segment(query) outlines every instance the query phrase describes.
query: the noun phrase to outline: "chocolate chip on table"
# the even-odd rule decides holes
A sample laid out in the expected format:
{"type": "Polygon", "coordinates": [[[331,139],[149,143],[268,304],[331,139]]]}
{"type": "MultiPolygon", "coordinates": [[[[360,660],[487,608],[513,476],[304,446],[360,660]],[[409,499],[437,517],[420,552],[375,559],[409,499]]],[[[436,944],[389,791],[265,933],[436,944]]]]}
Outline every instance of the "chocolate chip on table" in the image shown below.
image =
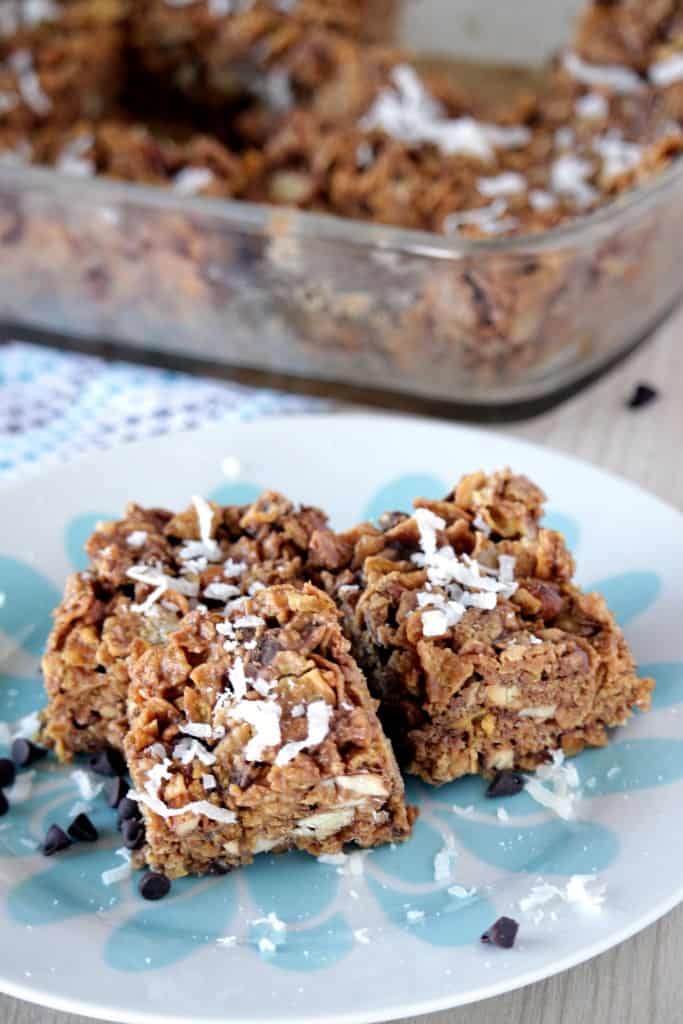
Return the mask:
{"type": "Polygon", "coordinates": [[[137,850],[143,845],[145,838],[145,828],[143,823],[136,819],[123,820],[122,827],[122,833],[125,847],[130,850],[137,850]]]}
{"type": "Polygon", "coordinates": [[[137,803],[125,796],[118,804],[118,811],[119,823],[129,820],[140,819],[142,815],[139,807],[137,803]]]}
{"type": "Polygon", "coordinates": [[[153,901],[158,900],[166,896],[169,892],[171,888],[171,882],[167,877],[159,873],[149,871],[141,879],[139,885],[139,891],[144,899],[153,901]]]}
{"type": "Polygon", "coordinates": [[[519,926],[515,920],[508,917],[503,916],[496,921],[481,937],[481,942],[492,944],[507,949],[512,948],[515,941],[519,926]]]}
{"type": "Polygon", "coordinates": [[[486,796],[490,798],[504,797],[516,795],[521,792],[524,787],[525,781],[523,775],[515,771],[505,770],[497,773],[492,781],[486,791],[486,796]]]}
{"type": "Polygon", "coordinates": [[[86,814],[80,813],[69,826],[67,830],[69,835],[73,840],[85,842],[96,842],[99,837],[98,831],[86,814]]]}
{"type": "Polygon", "coordinates": [[[105,786],[105,793],[107,801],[110,807],[114,808],[118,808],[121,803],[124,799],[130,787],[124,778],[116,777],[108,781],[105,786]]]}
{"type": "Polygon", "coordinates": [[[641,383],[635,387],[627,403],[628,407],[632,409],[637,409],[649,404],[659,397],[659,392],[650,385],[641,383]]]}
{"type": "Polygon", "coordinates": [[[8,813],[10,806],[6,796],[0,788],[0,817],[2,817],[8,813]]]}
{"type": "Polygon", "coordinates": [[[110,777],[122,776],[125,774],[126,768],[122,755],[118,751],[108,748],[91,757],[89,764],[90,770],[99,775],[110,777]]]}
{"type": "Polygon", "coordinates": [[[8,758],[0,758],[0,789],[11,787],[15,781],[16,773],[16,767],[14,761],[8,758]]]}
{"type": "Polygon", "coordinates": [[[72,841],[66,833],[58,825],[52,825],[48,830],[42,849],[44,856],[51,856],[66,849],[72,845],[72,841]]]}
{"type": "Polygon", "coordinates": [[[48,752],[45,748],[40,747],[25,738],[18,738],[13,741],[11,752],[11,756],[14,763],[17,767],[26,767],[35,762],[45,757],[48,752]]]}

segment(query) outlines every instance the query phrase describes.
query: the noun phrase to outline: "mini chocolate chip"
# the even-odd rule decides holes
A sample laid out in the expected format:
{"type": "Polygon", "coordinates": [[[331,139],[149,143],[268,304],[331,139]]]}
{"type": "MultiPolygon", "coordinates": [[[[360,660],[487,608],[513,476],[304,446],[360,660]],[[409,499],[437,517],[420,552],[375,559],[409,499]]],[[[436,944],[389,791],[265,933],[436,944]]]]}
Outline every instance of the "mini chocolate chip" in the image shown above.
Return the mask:
{"type": "Polygon", "coordinates": [[[143,845],[145,838],[145,828],[143,822],[133,819],[122,821],[122,833],[125,847],[130,850],[134,850],[138,849],[143,845]]]}
{"type": "Polygon", "coordinates": [[[26,767],[35,762],[43,758],[47,755],[47,750],[34,744],[30,740],[23,738],[18,738],[13,741],[11,752],[12,759],[17,767],[26,767]]]}
{"type": "Polygon", "coordinates": [[[231,871],[231,868],[217,861],[213,861],[208,868],[208,874],[214,876],[223,876],[227,874],[231,871]]]}
{"type": "Polygon", "coordinates": [[[126,796],[126,794],[130,788],[126,780],[120,777],[115,777],[107,782],[105,786],[105,793],[107,801],[110,807],[114,808],[118,808],[120,804],[126,796]]]}
{"type": "Polygon", "coordinates": [[[15,763],[10,758],[0,758],[0,789],[12,786],[15,780],[16,774],[16,770],[15,763]]]}
{"type": "Polygon", "coordinates": [[[627,403],[628,407],[632,409],[637,409],[649,404],[658,398],[659,394],[658,390],[647,384],[638,384],[634,389],[627,403]]]}
{"type": "Polygon", "coordinates": [[[45,856],[51,856],[66,849],[72,845],[72,842],[68,835],[58,826],[53,824],[48,830],[43,846],[42,851],[45,856]]]}
{"type": "Polygon", "coordinates": [[[2,790],[0,790],[0,817],[1,817],[7,814],[10,808],[7,798],[2,790]]]}
{"type": "Polygon", "coordinates": [[[85,842],[96,842],[99,837],[98,831],[86,814],[80,813],[69,826],[67,831],[70,837],[74,840],[85,842]]]}
{"type": "Polygon", "coordinates": [[[171,888],[171,882],[167,877],[159,873],[149,871],[144,874],[139,883],[139,892],[145,900],[158,900],[166,896],[169,892],[171,888]]]}
{"type": "Polygon", "coordinates": [[[523,775],[517,772],[506,770],[497,773],[486,791],[486,796],[490,798],[513,796],[521,792],[524,787],[525,781],[523,775]]]}
{"type": "Polygon", "coordinates": [[[496,921],[481,937],[481,942],[493,944],[502,948],[508,949],[513,947],[519,927],[518,923],[513,919],[503,916],[496,921]]]}
{"type": "Polygon", "coordinates": [[[125,796],[118,804],[118,815],[120,823],[127,820],[139,819],[142,817],[139,805],[134,801],[125,796]]]}
{"type": "Polygon", "coordinates": [[[118,751],[108,748],[91,757],[89,764],[90,770],[97,774],[108,777],[121,776],[125,774],[126,768],[122,755],[118,751]]]}

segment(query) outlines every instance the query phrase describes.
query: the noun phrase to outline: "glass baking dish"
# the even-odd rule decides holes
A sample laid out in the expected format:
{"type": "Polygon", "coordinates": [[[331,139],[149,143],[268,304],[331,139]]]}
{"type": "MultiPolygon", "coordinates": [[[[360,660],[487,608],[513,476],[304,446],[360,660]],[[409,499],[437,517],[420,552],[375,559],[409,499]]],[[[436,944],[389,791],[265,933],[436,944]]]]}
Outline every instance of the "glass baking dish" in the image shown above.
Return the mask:
{"type": "MultiPolygon", "coordinates": [[[[168,191],[99,179],[77,181],[40,168],[0,167],[0,321],[26,329],[36,329],[93,342],[102,339],[130,349],[199,361],[491,409],[549,397],[609,364],[652,330],[683,293],[683,165],[679,164],[594,214],[537,236],[471,241],[242,202],[180,197],[168,191]]],[[[418,5],[406,3],[402,21],[403,39],[425,49],[446,23],[466,54],[502,60],[521,59],[531,31],[540,58],[560,42],[576,3],[545,5],[526,0],[524,19],[512,19],[518,31],[500,32],[490,1],[426,0],[418,5]]]]}

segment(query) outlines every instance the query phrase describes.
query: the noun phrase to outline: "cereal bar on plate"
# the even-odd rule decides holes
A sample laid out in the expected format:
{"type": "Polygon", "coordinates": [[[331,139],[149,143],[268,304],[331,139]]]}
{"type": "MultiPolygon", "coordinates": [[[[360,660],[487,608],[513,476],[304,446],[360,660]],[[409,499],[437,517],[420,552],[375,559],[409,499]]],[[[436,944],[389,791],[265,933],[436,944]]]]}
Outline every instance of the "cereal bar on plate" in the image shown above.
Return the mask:
{"type": "Polygon", "coordinates": [[[342,634],[337,610],[330,598],[309,584],[302,589],[287,585],[264,588],[227,615],[200,609],[189,614],[163,646],[136,645],[131,659],[130,726],[124,745],[137,799],[144,813],[147,845],[144,854],[149,866],[173,879],[188,874],[219,873],[249,861],[259,852],[298,848],[317,855],[340,852],[346,842],[368,847],[408,837],[413,813],[405,808],[402,777],[376,714],[376,704],[342,634]]]}
{"type": "Polygon", "coordinates": [[[48,703],[44,718],[43,739],[66,761],[78,752],[96,752],[108,746],[120,751],[127,728],[126,703],[129,680],[127,658],[135,640],[162,645],[184,615],[198,604],[223,608],[228,602],[270,584],[300,581],[323,565],[331,568],[338,563],[340,544],[328,529],[324,514],[315,508],[297,508],[281,495],[267,491],[249,507],[219,506],[197,498],[192,507],[177,516],[163,509],[146,509],[130,504],[122,521],[101,524],[85,546],[92,562],[88,570],[69,577],[63,601],[55,611],[55,623],[42,664],[48,703]]]}
{"type": "Polygon", "coordinates": [[[378,529],[366,523],[342,537],[355,548],[350,567],[338,575],[327,575],[327,583],[342,605],[347,633],[353,640],[354,651],[380,704],[382,720],[402,768],[438,785],[472,772],[491,775],[502,769],[533,769],[559,747],[567,754],[607,743],[609,727],[625,724],[634,709],[648,709],[653,680],[639,678],[623,634],[599,593],[584,593],[573,581],[574,563],[561,534],[541,526],[544,494],[526,478],[506,471],[489,476],[479,472],[465,477],[442,501],[417,501],[415,515],[387,514],[378,529]]]}

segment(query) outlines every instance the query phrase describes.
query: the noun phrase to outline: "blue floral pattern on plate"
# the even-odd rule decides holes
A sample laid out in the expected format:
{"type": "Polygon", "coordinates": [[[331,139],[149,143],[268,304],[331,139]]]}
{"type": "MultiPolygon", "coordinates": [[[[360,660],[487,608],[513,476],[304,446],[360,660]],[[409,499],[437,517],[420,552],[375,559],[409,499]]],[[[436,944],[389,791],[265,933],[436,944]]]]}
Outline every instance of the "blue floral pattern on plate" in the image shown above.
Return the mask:
{"type": "MultiPolygon", "coordinates": [[[[582,817],[567,823],[545,812],[525,794],[506,802],[485,798],[485,782],[470,777],[435,791],[413,780],[408,783],[409,798],[422,809],[413,838],[407,843],[362,854],[362,874],[349,876],[349,871],[294,853],[277,858],[262,855],[251,867],[221,880],[185,880],[175,883],[170,897],[156,906],[143,903],[130,879],[104,889],[100,873],[116,864],[114,852],[119,844],[112,815],[99,797],[89,811],[104,838],[95,850],[75,848],[51,863],[36,859],[36,845],[52,820],[65,822],[78,795],[67,770],[46,761],[40,764],[32,797],[12,810],[12,829],[0,829],[0,858],[26,858],[27,870],[8,892],[7,907],[13,920],[35,928],[89,913],[113,921],[102,950],[106,963],[120,973],[154,971],[179,962],[202,946],[228,936],[284,971],[319,971],[349,955],[364,929],[353,928],[349,913],[360,888],[370,894],[386,923],[432,946],[456,947],[472,943],[496,915],[490,889],[455,895],[448,890],[457,884],[468,890],[467,862],[473,859],[492,873],[565,876],[606,870],[620,851],[615,832],[592,817],[592,806],[604,797],[667,784],[683,778],[683,742],[675,739],[619,739],[610,748],[583,752],[576,761],[582,780],[591,779],[592,787],[583,792],[582,817]],[[434,858],[446,843],[453,852],[454,875],[446,882],[434,881],[434,858]],[[272,914],[287,925],[285,942],[272,925],[272,914]],[[496,813],[502,805],[509,815],[503,822],[496,813]]],[[[0,558],[0,578],[13,599],[0,606],[0,629],[20,651],[35,661],[42,651],[50,624],[50,612],[60,597],[53,583],[25,562],[5,557],[0,558]]],[[[662,585],[656,573],[644,569],[606,578],[593,586],[605,595],[622,625],[630,623],[655,603],[662,585]]],[[[436,498],[449,489],[437,477],[414,474],[392,480],[365,505],[364,516],[374,520],[385,509],[408,510],[415,494],[436,498]]],[[[12,721],[41,706],[42,692],[38,677],[0,672],[0,721],[12,721]]],[[[642,666],[658,680],[654,709],[668,708],[683,701],[683,664],[673,661],[642,666]]],[[[64,535],[65,554],[73,569],[84,569],[83,542],[104,512],[82,514],[68,522],[64,535]]],[[[262,490],[256,483],[237,482],[216,487],[209,496],[220,502],[249,502],[262,490]]],[[[558,510],[549,514],[547,524],[562,530],[575,552],[581,541],[580,523],[558,510]]]]}

